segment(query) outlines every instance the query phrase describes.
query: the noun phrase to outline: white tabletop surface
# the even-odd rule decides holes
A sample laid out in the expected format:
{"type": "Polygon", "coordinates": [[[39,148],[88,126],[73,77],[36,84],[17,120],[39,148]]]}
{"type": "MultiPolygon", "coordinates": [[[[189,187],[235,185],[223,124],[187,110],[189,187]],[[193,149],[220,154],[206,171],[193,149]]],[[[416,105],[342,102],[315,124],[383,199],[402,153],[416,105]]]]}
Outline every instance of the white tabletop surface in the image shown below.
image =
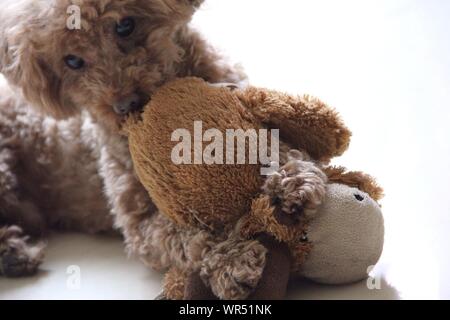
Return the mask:
{"type": "MultiPolygon", "coordinates": [[[[385,251],[375,271],[375,283],[379,281],[380,289],[369,290],[366,282],[345,286],[325,286],[302,282],[292,283],[288,297],[292,299],[349,299],[450,298],[450,204],[449,200],[450,162],[450,2],[446,0],[342,0],[338,1],[304,0],[207,0],[206,4],[195,17],[194,24],[214,43],[234,60],[243,64],[253,84],[286,91],[313,94],[337,108],[354,134],[350,150],[335,163],[370,173],[377,177],[386,194],[383,204],[386,226],[385,251]]],[[[120,239],[68,234],[54,236],[50,239],[47,257],[40,273],[33,278],[14,280],[0,279],[0,299],[118,299],[153,299],[160,291],[161,274],[147,269],[138,262],[125,256],[120,239]],[[81,282],[78,290],[69,284],[68,267],[80,266],[81,282]]]]}

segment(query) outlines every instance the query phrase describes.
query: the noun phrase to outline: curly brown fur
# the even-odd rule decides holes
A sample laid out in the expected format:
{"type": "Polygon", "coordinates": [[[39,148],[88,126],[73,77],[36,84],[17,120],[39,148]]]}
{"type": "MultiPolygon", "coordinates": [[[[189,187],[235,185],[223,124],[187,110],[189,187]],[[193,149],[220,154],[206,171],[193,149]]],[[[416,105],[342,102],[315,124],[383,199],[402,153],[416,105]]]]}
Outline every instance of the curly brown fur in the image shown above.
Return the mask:
{"type": "Polygon", "coordinates": [[[242,227],[242,231],[245,236],[249,237],[262,232],[267,232],[274,236],[277,240],[288,242],[295,241],[299,238],[303,231],[303,226],[309,218],[314,215],[326,192],[327,177],[319,168],[316,164],[310,161],[303,161],[299,152],[290,152],[289,159],[279,170],[268,177],[263,187],[263,194],[253,201],[251,210],[249,215],[243,218],[242,227]]]}
{"type": "Polygon", "coordinates": [[[28,243],[28,238],[24,236],[21,229],[15,225],[10,227],[6,227],[0,228],[0,275],[11,277],[28,276],[36,273],[38,267],[42,261],[44,244],[40,243],[32,245],[28,243]]]}
{"type": "Polygon", "coordinates": [[[290,213],[301,205],[305,210],[305,214],[309,215],[321,202],[326,190],[327,177],[313,162],[296,159],[291,159],[289,162],[279,169],[279,171],[270,176],[266,181],[263,187],[263,191],[273,199],[281,201],[282,205],[281,209],[286,213],[290,213]]]}
{"type": "Polygon", "coordinates": [[[191,271],[199,270],[201,262],[206,254],[219,242],[224,240],[226,235],[222,234],[215,235],[208,231],[195,228],[185,228],[181,227],[169,219],[164,214],[157,212],[148,219],[143,219],[139,224],[139,234],[135,234],[135,237],[129,237],[133,242],[129,244],[133,250],[145,264],[156,270],[164,271],[172,267],[176,267],[182,270],[191,271]]]}
{"type": "Polygon", "coordinates": [[[172,300],[183,300],[185,296],[185,288],[186,280],[188,276],[185,271],[174,267],[172,268],[165,274],[163,282],[163,295],[165,299],[172,300]]]}
{"type": "Polygon", "coordinates": [[[230,232],[214,233],[196,228],[183,228],[173,222],[162,213],[157,212],[148,219],[142,221],[138,227],[141,231],[132,244],[134,253],[147,265],[157,270],[169,272],[165,278],[163,285],[168,292],[164,292],[167,299],[179,299],[187,278],[192,274],[200,274],[206,285],[212,289],[216,296],[222,299],[244,299],[252,292],[257,285],[264,269],[266,248],[257,241],[244,239],[240,235],[238,226],[230,232]]]}
{"type": "Polygon", "coordinates": [[[214,294],[222,299],[231,300],[247,298],[252,292],[258,284],[265,266],[267,249],[256,240],[250,240],[246,241],[236,236],[232,236],[227,240],[220,243],[213,248],[204,259],[201,269],[200,275],[204,282],[209,284],[214,294]]]}
{"type": "Polygon", "coordinates": [[[148,254],[145,241],[152,229],[147,227],[156,209],[135,175],[126,139],[118,133],[125,115],[114,112],[114,103],[133,93],[138,94],[143,103],[148,100],[155,89],[166,81],[177,76],[192,75],[214,82],[236,82],[243,79],[242,72],[229,67],[200,36],[188,26],[191,16],[202,1],[180,0],[19,0],[3,6],[0,13],[0,70],[10,84],[1,83],[0,94],[0,226],[17,225],[24,228],[25,234],[40,237],[53,228],[76,230],[93,233],[110,232],[114,226],[122,231],[129,254],[148,254]],[[82,30],[69,30],[66,26],[68,6],[74,4],[81,8],[82,30]],[[115,32],[116,23],[125,17],[135,17],[136,29],[129,37],[121,38],[115,32]],[[76,55],[86,61],[82,69],[72,70],[64,62],[66,55],[76,55]]]}

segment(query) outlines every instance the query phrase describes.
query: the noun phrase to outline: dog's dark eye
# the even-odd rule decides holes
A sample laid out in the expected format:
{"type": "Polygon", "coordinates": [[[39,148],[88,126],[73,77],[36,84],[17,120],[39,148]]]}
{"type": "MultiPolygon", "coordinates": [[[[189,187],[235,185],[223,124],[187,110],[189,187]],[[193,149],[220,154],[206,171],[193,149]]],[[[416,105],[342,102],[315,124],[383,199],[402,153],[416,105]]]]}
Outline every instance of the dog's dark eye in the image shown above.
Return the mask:
{"type": "Polygon", "coordinates": [[[131,35],[135,29],[135,21],[133,18],[129,17],[122,19],[118,24],[117,22],[116,27],[115,29],[117,34],[121,37],[127,37],[131,35]]]}
{"type": "Polygon", "coordinates": [[[70,68],[74,70],[78,70],[82,68],[83,68],[85,63],[83,59],[74,55],[66,55],[68,56],[64,57],[65,64],[70,68]]]}
{"type": "Polygon", "coordinates": [[[364,197],[358,194],[354,194],[355,199],[361,202],[362,201],[364,200],[364,197]]]}

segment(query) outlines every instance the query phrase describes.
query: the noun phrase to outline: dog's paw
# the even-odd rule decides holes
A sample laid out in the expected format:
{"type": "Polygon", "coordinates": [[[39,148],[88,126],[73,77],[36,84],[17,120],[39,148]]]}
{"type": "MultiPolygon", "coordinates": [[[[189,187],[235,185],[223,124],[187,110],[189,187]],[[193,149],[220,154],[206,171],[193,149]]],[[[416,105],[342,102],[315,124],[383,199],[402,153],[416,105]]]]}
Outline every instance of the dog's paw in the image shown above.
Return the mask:
{"type": "Polygon", "coordinates": [[[29,276],[36,273],[40,264],[41,264],[43,257],[44,243],[39,243],[34,245],[27,243],[28,238],[24,236],[21,229],[15,225],[10,227],[5,227],[0,229],[0,275],[8,277],[16,277],[29,276]]]}
{"type": "Polygon", "coordinates": [[[309,217],[315,213],[317,207],[321,204],[326,192],[327,177],[317,165],[310,161],[304,161],[299,152],[291,151],[289,157],[289,161],[276,172],[267,178],[263,188],[264,192],[270,196],[275,207],[275,217],[279,223],[288,226],[292,226],[297,224],[302,216],[309,217]]]}
{"type": "Polygon", "coordinates": [[[265,266],[267,249],[257,241],[238,241],[228,240],[220,244],[205,257],[201,269],[200,276],[204,282],[209,284],[214,295],[225,300],[242,300],[247,298],[256,288],[262,276],[265,266]]]}

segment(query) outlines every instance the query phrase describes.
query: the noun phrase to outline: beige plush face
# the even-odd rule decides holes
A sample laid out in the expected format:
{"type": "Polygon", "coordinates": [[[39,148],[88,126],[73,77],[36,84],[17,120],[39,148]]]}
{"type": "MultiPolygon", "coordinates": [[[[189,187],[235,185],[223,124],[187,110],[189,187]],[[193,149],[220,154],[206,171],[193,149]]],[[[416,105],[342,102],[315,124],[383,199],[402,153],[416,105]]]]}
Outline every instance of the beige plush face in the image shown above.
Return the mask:
{"type": "Polygon", "coordinates": [[[313,247],[302,268],[301,272],[303,276],[319,283],[332,284],[340,284],[358,281],[366,278],[368,267],[376,264],[382,252],[384,240],[384,222],[380,207],[369,195],[357,189],[340,184],[330,184],[324,202],[311,223],[308,233],[308,238],[313,247]]]}

